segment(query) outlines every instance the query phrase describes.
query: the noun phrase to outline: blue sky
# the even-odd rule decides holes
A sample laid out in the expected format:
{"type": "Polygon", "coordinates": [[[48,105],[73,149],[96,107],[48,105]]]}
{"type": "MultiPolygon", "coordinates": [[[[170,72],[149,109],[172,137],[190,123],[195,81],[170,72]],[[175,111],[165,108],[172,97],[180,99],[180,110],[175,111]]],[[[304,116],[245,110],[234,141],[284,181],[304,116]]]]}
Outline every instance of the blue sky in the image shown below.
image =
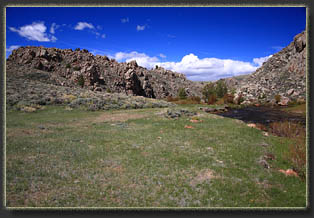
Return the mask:
{"type": "Polygon", "coordinates": [[[27,45],[63,48],[85,48],[94,54],[105,55],[115,59],[120,62],[134,60],[141,66],[149,68],[159,65],[171,70],[186,74],[189,80],[202,81],[214,80],[225,77],[251,73],[273,54],[277,52],[290,43],[295,35],[305,30],[306,22],[306,9],[302,7],[206,7],[101,7],[94,8],[87,7],[7,7],[6,12],[6,56],[8,56],[14,48],[27,45]]]}

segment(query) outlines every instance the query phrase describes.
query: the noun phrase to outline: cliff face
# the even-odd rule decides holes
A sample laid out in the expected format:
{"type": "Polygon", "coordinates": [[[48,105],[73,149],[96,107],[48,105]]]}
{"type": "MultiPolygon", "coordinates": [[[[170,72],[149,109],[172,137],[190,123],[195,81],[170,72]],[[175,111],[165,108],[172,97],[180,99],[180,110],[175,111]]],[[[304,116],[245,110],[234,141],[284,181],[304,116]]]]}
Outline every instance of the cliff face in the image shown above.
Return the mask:
{"type": "Polygon", "coordinates": [[[229,87],[236,90],[237,96],[241,93],[246,100],[250,101],[254,101],[258,99],[263,99],[267,101],[272,101],[275,95],[279,95],[284,99],[306,99],[306,31],[294,36],[294,40],[286,47],[279,52],[275,54],[270,58],[259,68],[252,74],[243,76],[225,79],[225,80],[229,87]]]}
{"type": "Polygon", "coordinates": [[[127,63],[119,63],[114,60],[107,57],[98,55],[94,56],[86,50],[74,49],[65,49],[49,48],[28,46],[18,48],[12,52],[7,61],[7,75],[22,74],[27,74],[35,70],[48,73],[48,79],[45,81],[57,85],[71,87],[78,86],[78,78],[83,76],[84,80],[84,87],[90,90],[102,92],[109,91],[119,93],[124,93],[128,95],[135,95],[153,98],[164,98],[168,96],[176,96],[180,87],[186,88],[188,95],[201,95],[201,85],[186,79],[185,75],[160,68],[151,70],[138,66],[135,61],[127,63]]]}

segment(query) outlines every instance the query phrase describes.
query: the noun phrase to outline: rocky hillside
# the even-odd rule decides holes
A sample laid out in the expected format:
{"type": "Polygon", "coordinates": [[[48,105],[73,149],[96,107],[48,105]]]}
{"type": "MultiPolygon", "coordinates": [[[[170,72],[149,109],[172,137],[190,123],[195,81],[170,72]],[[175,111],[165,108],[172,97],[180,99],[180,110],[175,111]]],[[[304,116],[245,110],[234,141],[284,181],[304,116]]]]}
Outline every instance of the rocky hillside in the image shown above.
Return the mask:
{"type": "Polygon", "coordinates": [[[32,112],[43,107],[43,105],[66,105],[68,109],[74,108],[78,108],[95,111],[96,110],[123,109],[151,108],[160,107],[169,107],[174,105],[172,103],[161,100],[150,98],[146,98],[142,96],[131,96],[121,93],[107,93],[90,90],[76,86],[77,87],[70,87],[51,84],[50,79],[51,73],[34,69],[25,74],[24,71],[18,71],[23,69],[19,68],[12,71],[12,69],[7,71],[6,82],[6,105],[7,109],[21,110],[28,112],[32,112]]]}
{"type": "Polygon", "coordinates": [[[224,79],[230,89],[235,89],[237,97],[240,93],[247,101],[253,102],[257,100],[274,101],[275,95],[280,95],[283,104],[286,104],[289,100],[306,99],[306,31],[294,36],[294,40],[286,47],[279,52],[275,54],[270,58],[259,68],[253,73],[249,75],[242,76],[224,79]]]}
{"type": "Polygon", "coordinates": [[[23,74],[28,74],[36,70],[42,71],[46,78],[46,82],[56,85],[67,87],[77,87],[79,79],[83,77],[84,84],[84,88],[94,91],[101,92],[123,93],[134,96],[142,96],[150,98],[156,98],[160,99],[169,96],[176,96],[180,87],[185,88],[188,95],[196,95],[200,96],[202,85],[198,83],[187,80],[184,74],[176,73],[162,68],[158,68],[151,70],[138,66],[135,61],[127,63],[119,63],[114,60],[104,56],[97,55],[95,56],[84,49],[65,49],[49,48],[28,46],[26,47],[21,47],[13,51],[7,60],[7,75],[13,72],[20,72],[23,74]]]}

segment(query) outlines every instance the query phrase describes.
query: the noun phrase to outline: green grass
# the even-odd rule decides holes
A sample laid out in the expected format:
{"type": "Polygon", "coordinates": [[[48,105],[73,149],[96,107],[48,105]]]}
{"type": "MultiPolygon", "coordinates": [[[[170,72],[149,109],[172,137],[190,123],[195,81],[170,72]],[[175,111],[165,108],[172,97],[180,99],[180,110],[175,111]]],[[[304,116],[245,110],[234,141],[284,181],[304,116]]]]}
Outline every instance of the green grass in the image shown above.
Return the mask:
{"type": "Polygon", "coordinates": [[[196,105],[184,105],[184,108],[197,111],[202,122],[192,124],[189,117],[181,117],[176,120],[165,118],[161,113],[167,109],[154,108],[146,109],[90,112],[79,110],[68,111],[63,107],[49,106],[44,109],[31,113],[12,111],[6,113],[6,207],[13,207],[306,207],[306,182],[296,177],[288,177],[278,171],[278,169],[287,169],[291,167],[284,157],[289,141],[289,139],[272,136],[265,137],[260,130],[248,127],[244,124],[235,120],[201,112],[196,105]],[[258,163],[266,152],[276,155],[276,159],[268,162],[272,168],[266,169],[258,163]],[[188,130],[185,125],[194,126],[188,130]]]}

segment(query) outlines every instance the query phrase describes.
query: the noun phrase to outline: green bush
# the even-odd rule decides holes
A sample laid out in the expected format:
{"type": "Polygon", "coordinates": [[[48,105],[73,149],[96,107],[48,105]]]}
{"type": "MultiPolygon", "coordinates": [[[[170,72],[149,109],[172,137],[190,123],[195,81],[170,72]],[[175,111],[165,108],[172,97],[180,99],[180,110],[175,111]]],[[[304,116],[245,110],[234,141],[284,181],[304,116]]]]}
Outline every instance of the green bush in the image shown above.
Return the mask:
{"type": "Polygon", "coordinates": [[[186,99],[187,97],[187,96],[186,92],[184,88],[179,88],[178,93],[178,97],[181,99],[186,99]]]}
{"type": "Polygon", "coordinates": [[[228,90],[226,85],[224,81],[223,80],[219,80],[216,84],[215,91],[217,95],[218,98],[220,98],[224,97],[225,94],[227,94],[228,90]]]}
{"type": "Polygon", "coordinates": [[[80,75],[78,78],[78,85],[82,87],[83,89],[85,81],[85,80],[83,76],[84,75],[80,75]]]}
{"type": "Polygon", "coordinates": [[[226,93],[227,95],[228,91],[227,86],[223,80],[219,80],[219,81],[215,83],[211,82],[210,82],[204,86],[203,91],[202,89],[203,99],[206,101],[204,102],[208,102],[209,97],[212,96],[211,98],[214,99],[214,96],[219,98],[223,98],[226,93]]]}
{"type": "Polygon", "coordinates": [[[208,102],[209,97],[215,93],[215,87],[214,83],[210,82],[211,83],[206,84],[203,89],[202,91],[203,99],[206,101],[204,102],[208,102]]]}
{"type": "Polygon", "coordinates": [[[71,68],[71,64],[69,62],[67,65],[66,63],[66,68],[71,68]]]}

